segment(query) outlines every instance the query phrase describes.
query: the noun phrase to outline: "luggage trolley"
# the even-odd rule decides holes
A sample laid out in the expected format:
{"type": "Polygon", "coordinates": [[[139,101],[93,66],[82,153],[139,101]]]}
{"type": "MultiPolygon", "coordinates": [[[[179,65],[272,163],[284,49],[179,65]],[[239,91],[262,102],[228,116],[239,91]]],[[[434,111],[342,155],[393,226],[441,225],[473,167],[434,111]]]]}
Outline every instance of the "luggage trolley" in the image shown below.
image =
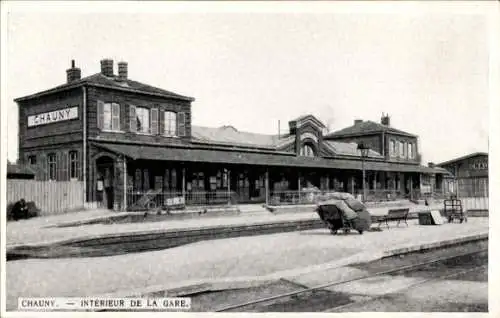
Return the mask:
{"type": "Polygon", "coordinates": [[[369,229],[371,225],[371,217],[363,205],[363,209],[357,211],[351,210],[349,214],[345,210],[348,200],[326,200],[328,201],[319,202],[316,211],[321,219],[332,234],[337,234],[339,230],[347,234],[352,230],[358,231],[361,234],[369,229]],[[342,207],[344,204],[344,211],[342,207]],[[340,201],[342,201],[342,205],[340,201]]]}
{"type": "Polygon", "coordinates": [[[463,209],[462,201],[459,199],[453,198],[448,199],[444,200],[444,213],[447,218],[449,223],[452,223],[456,218],[456,220],[460,220],[460,223],[467,222],[467,216],[463,209]]]}

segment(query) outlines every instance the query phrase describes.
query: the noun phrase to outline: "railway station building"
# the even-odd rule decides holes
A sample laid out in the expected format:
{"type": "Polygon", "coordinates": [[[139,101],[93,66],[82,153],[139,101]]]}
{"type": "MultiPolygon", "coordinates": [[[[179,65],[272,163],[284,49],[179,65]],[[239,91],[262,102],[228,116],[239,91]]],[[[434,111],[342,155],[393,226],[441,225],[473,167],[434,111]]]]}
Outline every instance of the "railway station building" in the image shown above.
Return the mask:
{"type": "Polygon", "coordinates": [[[204,127],[192,125],[192,104],[196,99],[132,80],[128,77],[128,64],[120,61],[115,75],[113,59],[100,60],[101,69],[99,73],[82,78],[80,69],[73,63],[66,73],[66,83],[44,91],[16,99],[19,109],[19,158],[22,163],[37,167],[37,180],[72,181],[84,183],[86,202],[103,205],[116,210],[135,209],[146,195],[153,195],[158,206],[178,199],[187,204],[220,204],[225,202],[246,203],[299,203],[306,189],[316,188],[322,191],[341,191],[361,195],[363,186],[363,171],[365,171],[366,200],[392,200],[400,198],[418,199],[423,195],[444,195],[443,178],[450,173],[442,168],[421,165],[418,136],[393,127],[387,114],[376,121],[355,119],[350,127],[327,133],[321,119],[309,114],[289,120],[287,133],[271,135],[240,131],[231,125],[219,127],[204,127]],[[361,144],[369,148],[368,154],[358,148],[361,144]]]}
{"type": "Polygon", "coordinates": [[[456,194],[461,197],[489,197],[489,192],[488,154],[485,152],[475,152],[440,163],[436,165],[449,171],[456,189],[456,194]]]}

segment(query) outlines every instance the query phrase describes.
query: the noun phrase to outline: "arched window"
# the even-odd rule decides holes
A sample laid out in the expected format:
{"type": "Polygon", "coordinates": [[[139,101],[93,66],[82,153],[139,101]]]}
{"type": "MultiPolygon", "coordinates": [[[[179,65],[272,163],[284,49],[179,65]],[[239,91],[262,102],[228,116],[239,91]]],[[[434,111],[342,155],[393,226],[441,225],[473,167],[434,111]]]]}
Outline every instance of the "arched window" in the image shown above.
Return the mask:
{"type": "Polygon", "coordinates": [[[312,157],[316,156],[315,155],[313,148],[310,144],[305,144],[301,147],[300,152],[300,156],[312,157]]]}

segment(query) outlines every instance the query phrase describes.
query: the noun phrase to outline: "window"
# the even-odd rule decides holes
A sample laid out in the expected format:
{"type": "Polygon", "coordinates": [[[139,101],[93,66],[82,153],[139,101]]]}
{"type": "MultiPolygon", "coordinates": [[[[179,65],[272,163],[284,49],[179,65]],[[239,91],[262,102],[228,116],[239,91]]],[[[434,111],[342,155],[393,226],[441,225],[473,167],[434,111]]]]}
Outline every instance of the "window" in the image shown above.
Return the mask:
{"type": "Polygon", "coordinates": [[[176,168],[165,169],[164,187],[165,191],[176,191],[177,189],[177,173],[176,168]]]}
{"type": "Polygon", "coordinates": [[[399,157],[404,157],[404,144],[401,140],[399,143],[399,157]]]}
{"type": "Polygon", "coordinates": [[[162,190],[163,182],[163,176],[159,175],[161,176],[156,175],[155,178],[154,189],[157,190],[162,190]]]}
{"type": "Polygon", "coordinates": [[[150,180],[149,173],[148,169],[144,169],[143,172],[143,190],[145,191],[149,191],[150,189],[150,180]]]}
{"type": "Polygon", "coordinates": [[[394,140],[390,140],[390,154],[391,156],[395,156],[396,154],[396,144],[394,140]]]}
{"type": "Polygon", "coordinates": [[[176,136],[177,134],[177,115],[175,112],[167,111],[165,112],[164,113],[164,132],[165,136],[176,136]]]}
{"type": "Polygon", "coordinates": [[[311,145],[306,144],[302,146],[300,150],[300,156],[313,157],[315,156],[314,151],[311,145]]]}
{"type": "Polygon", "coordinates": [[[31,165],[36,165],[37,162],[36,157],[35,155],[30,155],[32,156],[28,156],[28,163],[31,165]]]}
{"type": "Polygon", "coordinates": [[[142,191],[142,173],[140,169],[136,169],[135,171],[134,186],[135,191],[142,191]]]}
{"type": "Polygon", "coordinates": [[[98,126],[101,130],[110,131],[120,131],[120,105],[116,103],[105,103],[101,101],[98,101],[98,126]]]}
{"type": "Polygon", "coordinates": [[[138,133],[143,133],[148,134],[151,132],[150,119],[150,114],[149,109],[140,107],[137,107],[136,110],[137,130],[138,133]]]}
{"type": "Polygon", "coordinates": [[[408,145],[408,156],[410,159],[414,159],[413,150],[413,145],[414,144],[410,143],[408,145]]]}
{"type": "Polygon", "coordinates": [[[56,154],[52,153],[47,156],[48,168],[48,179],[51,180],[56,180],[56,154]]]}
{"type": "Polygon", "coordinates": [[[70,180],[73,179],[78,179],[78,152],[76,151],[70,151],[69,154],[69,164],[70,172],[69,170],[70,176],[70,180]]]}
{"type": "Polygon", "coordinates": [[[407,158],[408,154],[407,156],[408,152],[408,143],[404,142],[403,143],[403,157],[406,158],[407,158]]]}

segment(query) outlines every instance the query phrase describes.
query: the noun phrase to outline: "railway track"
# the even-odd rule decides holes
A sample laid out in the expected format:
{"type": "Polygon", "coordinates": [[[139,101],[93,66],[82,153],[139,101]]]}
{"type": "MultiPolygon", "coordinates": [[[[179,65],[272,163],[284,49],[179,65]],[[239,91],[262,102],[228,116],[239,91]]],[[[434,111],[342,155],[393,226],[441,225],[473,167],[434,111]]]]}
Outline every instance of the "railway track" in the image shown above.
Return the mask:
{"type": "MultiPolygon", "coordinates": [[[[299,289],[299,290],[241,303],[220,308],[215,310],[215,312],[253,312],[266,311],[266,308],[278,303],[285,301],[292,302],[299,298],[301,295],[310,294],[306,299],[309,297],[311,300],[315,297],[314,292],[324,291],[326,288],[348,284],[354,282],[373,278],[379,276],[417,271],[428,266],[439,263],[477,254],[488,252],[488,248],[483,248],[475,251],[435,258],[414,264],[402,266],[365,275],[345,280],[327,283],[308,288],[299,289]]],[[[432,281],[445,279],[465,274],[483,268],[488,265],[483,265],[459,271],[454,271],[440,276],[422,280],[407,285],[402,289],[405,289],[432,281]]],[[[323,312],[334,312],[341,311],[355,304],[359,304],[359,301],[349,301],[340,305],[330,307],[325,310],[319,310],[323,312]]],[[[360,302],[365,303],[385,296],[381,296],[367,296],[360,302]]],[[[311,312],[318,311],[311,308],[311,312]]]]}

